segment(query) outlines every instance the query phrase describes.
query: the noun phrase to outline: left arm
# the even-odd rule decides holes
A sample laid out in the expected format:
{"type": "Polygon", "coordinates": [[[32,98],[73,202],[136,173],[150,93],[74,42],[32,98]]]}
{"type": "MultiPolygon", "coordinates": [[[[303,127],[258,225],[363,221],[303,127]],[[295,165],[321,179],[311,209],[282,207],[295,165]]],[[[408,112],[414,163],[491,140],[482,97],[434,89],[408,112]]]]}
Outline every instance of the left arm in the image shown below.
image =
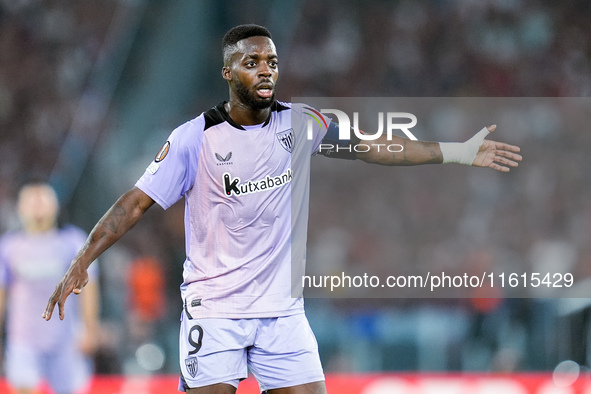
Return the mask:
{"type": "Polygon", "coordinates": [[[508,144],[484,139],[488,134],[495,130],[496,126],[492,125],[482,130],[466,142],[460,143],[447,143],[415,141],[393,135],[391,140],[387,140],[386,136],[382,136],[377,140],[367,144],[372,148],[365,152],[358,152],[356,158],[366,162],[384,165],[409,165],[455,163],[465,164],[480,167],[488,167],[503,172],[508,172],[512,167],[517,167],[522,158],[518,153],[521,148],[508,144]],[[389,150],[385,147],[394,144],[399,146],[389,150]]]}

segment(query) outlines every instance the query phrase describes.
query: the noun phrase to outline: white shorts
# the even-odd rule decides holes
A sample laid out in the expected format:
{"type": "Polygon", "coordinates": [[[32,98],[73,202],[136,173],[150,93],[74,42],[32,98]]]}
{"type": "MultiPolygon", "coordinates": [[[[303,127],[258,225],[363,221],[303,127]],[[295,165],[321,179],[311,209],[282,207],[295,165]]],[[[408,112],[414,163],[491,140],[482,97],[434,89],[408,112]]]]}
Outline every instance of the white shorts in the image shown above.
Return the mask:
{"type": "Polygon", "coordinates": [[[7,343],[5,365],[7,381],[14,387],[25,388],[37,388],[44,379],[55,392],[64,393],[75,393],[81,390],[89,383],[91,376],[91,368],[90,361],[83,356],[73,345],[61,347],[54,351],[41,351],[23,344],[7,343]]]}
{"type": "Polygon", "coordinates": [[[285,317],[254,319],[216,319],[212,318],[192,319],[183,311],[180,334],[180,357],[181,377],[179,385],[179,391],[220,383],[226,383],[238,387],[239,381],[247,378],[249,369],[257,380],[262,391],[304,384],[324,380],[324,376],[319,356],[317,343],[304,313],[285,317]]]}

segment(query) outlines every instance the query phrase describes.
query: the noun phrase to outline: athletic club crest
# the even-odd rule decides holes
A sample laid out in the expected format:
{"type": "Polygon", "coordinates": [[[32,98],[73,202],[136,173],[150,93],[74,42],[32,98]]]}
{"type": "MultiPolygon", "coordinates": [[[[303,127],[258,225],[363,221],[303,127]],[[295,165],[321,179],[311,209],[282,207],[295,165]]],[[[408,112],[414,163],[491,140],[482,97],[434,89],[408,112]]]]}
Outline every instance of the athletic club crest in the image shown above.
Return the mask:
{"type": "Polygon", "coordinates": [[[290,153],[292,153],[292,149],[294,144],[295,144],[295,136],[293,130],[294,129],[289,129],[276,133],[278,140],[283,148],[285,149],[290,153]]]}
{"type": "Polygon", "coordinates": [[[185,358],[185,363],[188,373],[194,378],[195,378],[198,368],[198,361],[196,357],[191,357],[186,359],[185,358]]]}

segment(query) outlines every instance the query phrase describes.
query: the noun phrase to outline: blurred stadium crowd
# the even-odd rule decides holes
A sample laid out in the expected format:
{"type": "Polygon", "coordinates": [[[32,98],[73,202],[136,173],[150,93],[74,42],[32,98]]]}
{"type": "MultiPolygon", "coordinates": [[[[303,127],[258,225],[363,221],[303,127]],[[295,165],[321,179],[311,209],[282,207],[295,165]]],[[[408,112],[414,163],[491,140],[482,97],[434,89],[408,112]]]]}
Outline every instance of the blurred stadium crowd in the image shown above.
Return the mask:
{"type": "MultiPolygon", "coordinates": [[[[510,272],[571,271],[580,284],[591,272],[591,190],[589,118],[591,111],[587,98],[591,93],[591,4],[585,0],[561,2],[524,0],[338,1],[293,1],[191,2],[211,19],[212,31],[205,37],[181,37],[194,42],[195,56],[213,73],[194,76],[206,87],[187,93],[182,107],[169,109],[167,117],[125,138],[121,110],[146,75],[144,50],[167,31],[158,20],[171,8],[183,9],[183,1],[0,0],[0,231],[15,229],[14,197],[20,180],[32,175],[44,175],[73,189],[63,193],[63,218],[88,230],[102,212],[137,179],[171,129],[227,97],[222,79],[213,79],[221,66],[218,41],[233,24],[252,22],[267,25],[276,35],[281,62],[279,98],[316,96],[391,97],[581,97],[583,114],[568,127],[558,122],[535,122],[523,132],[514,133],[510,125],[499,125],[497,139],[522,146],[524,164],[508,175],[456,166],[408,168],[371,168],[362,164],[316,158],[313,166],[308,265],[311,273],[326,274],[344,272],[391,276],[409,264],[465,272],[485,269],[510,272]],[[100,90],[101,75],[124,55],[125,67],[113,79],[116,89],[100,90]],[[118,38],[127,37],[125,27],[139,14],[142,18],[129,52],[121,53],[118,38]],[[151,133],[158,135],[147,153],[127,154],[141,140],[152,140],[151,133]],[[91,104],[109,109],[89,116],[82,104],[91,95],[91,104]],[[101,181],[116,159],[122,164],[107,183],[101,181]],[[107,147],[120,145],[119,156],[107,147]],[[200,44],[214,48],[200,54],[200,44]]],[[[508,294],[492,294],[500,298],[483,300],[481,294],[456,299],[322,298],[307,300],[309,318],[317,336],[327,371],[408,370],[548,370],[567,357],[589,365],[586,300],[539,298],[502,298],[508,294]]],[[[104,337],[96,368],[103,373],[176,371],[176,324],[181,307],[178,298],[183,251],[182,204],[165,213],[155,209],[101,264],[103,297],[104,337]],[[161,364],[144,364],[136,349],[145,342],[154,342],[165,358],[161,364]]],[[[454,134],[433,130],[426,140],[462,140],[483,125],[454,134]]],[[[147,349],[149,360],[159,351],[147,349]]]]}

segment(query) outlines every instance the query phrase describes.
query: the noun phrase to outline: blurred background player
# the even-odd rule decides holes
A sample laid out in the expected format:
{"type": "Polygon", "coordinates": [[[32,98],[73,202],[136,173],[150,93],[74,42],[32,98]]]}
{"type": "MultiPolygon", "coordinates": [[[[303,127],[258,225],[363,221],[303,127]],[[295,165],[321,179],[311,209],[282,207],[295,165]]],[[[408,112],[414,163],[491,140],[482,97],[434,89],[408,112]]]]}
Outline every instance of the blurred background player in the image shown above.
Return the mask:
{"type": "Polygon", "coordinates": [[[54,321],[41,325],[30,311],[44,309],[46,295],[51,293],[55,283],[67,268],[87,237],[81,229],[70,225],[59,229],[57,223],[59,205],[55,190],[48,184],[37,180],[26,184],[21,188],[18,197],[18,213],[22,223],[22,230],[9,233],[0,238],[0,317],[6,316],[6,337],[4,366],[7,379],[18,394],[33,393],[45,381],[57,394],[80,393],[87,384],[91,375],[91,365],[88,357],[94,351],[98,328],[98,286],[96,282],[96,268],[90,271],[91,278],[85,292],[68,305],[70,314],[64,322],[54,321]]]}

